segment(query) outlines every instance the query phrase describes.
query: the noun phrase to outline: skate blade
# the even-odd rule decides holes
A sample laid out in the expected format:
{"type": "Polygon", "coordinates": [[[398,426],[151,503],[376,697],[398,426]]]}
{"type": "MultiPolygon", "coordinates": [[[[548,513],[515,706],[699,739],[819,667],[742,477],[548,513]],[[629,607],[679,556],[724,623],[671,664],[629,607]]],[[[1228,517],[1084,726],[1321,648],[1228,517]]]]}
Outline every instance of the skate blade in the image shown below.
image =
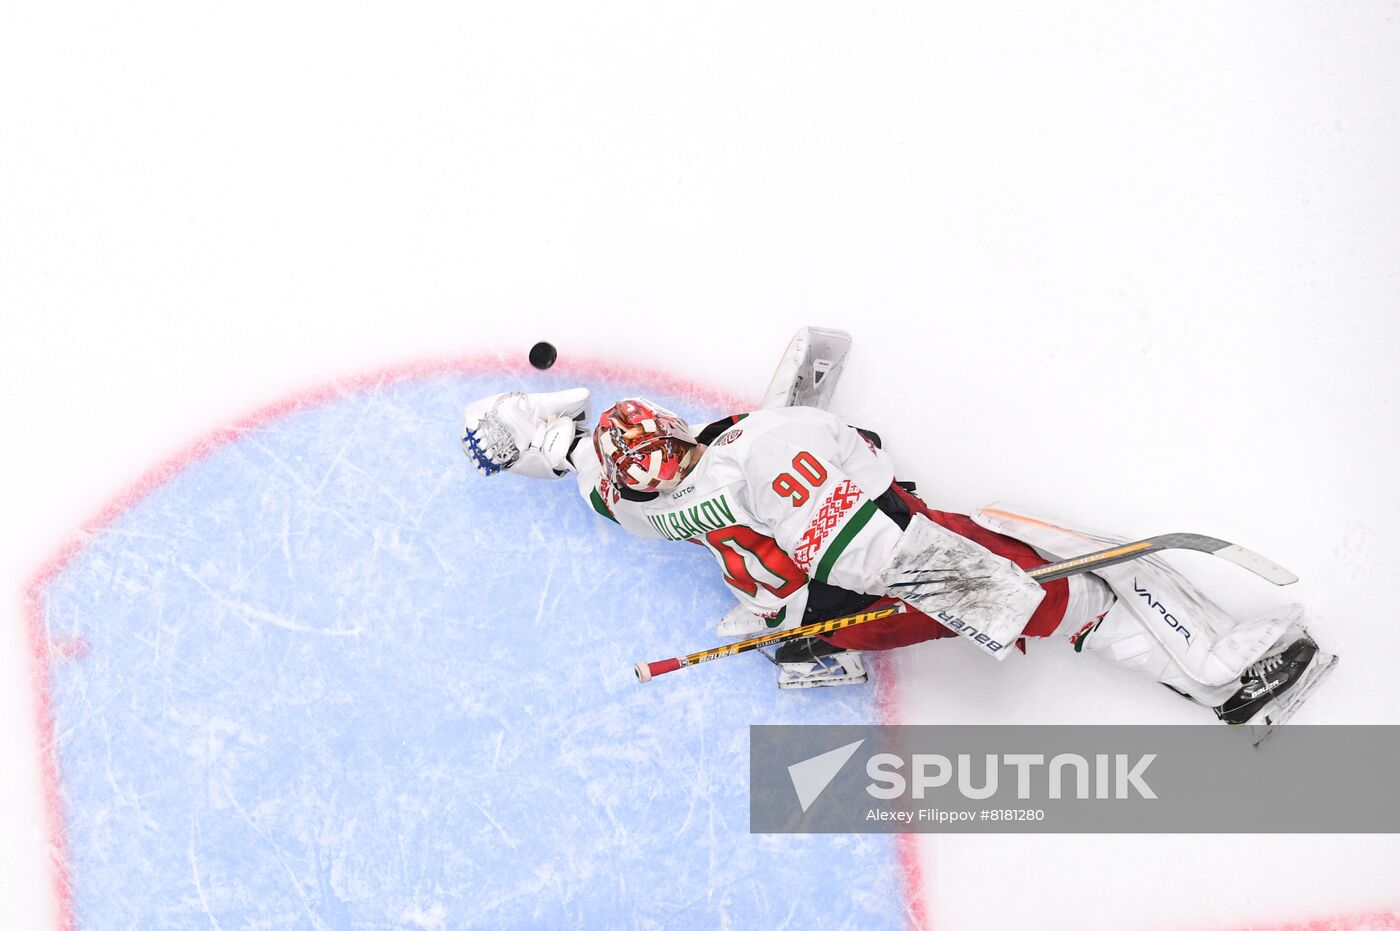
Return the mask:
{"type": "Polygon", "coordinates": [[[1272,736],[1278,727],[1287,723],[1306,700],[1337,664],[1339,657],[1333,655],[1324,662],[1315,663],[1305,674],[1304,678],[1285,696],[1285,701],[1267,704],[1258,715],[1261,724],[1244,724],[1256,735],[1252,743],[1257,748],[1272,736]]]}
{"type": "Polygon", "coordinates": [[[857,676],[853,676],[819,679],[798,679],[778,682],[778,688],[784,690],[792,690],[822,687],[847,686],[854,686],[863,684],[868,681],[868,673],[863,673],[857,676]]]}

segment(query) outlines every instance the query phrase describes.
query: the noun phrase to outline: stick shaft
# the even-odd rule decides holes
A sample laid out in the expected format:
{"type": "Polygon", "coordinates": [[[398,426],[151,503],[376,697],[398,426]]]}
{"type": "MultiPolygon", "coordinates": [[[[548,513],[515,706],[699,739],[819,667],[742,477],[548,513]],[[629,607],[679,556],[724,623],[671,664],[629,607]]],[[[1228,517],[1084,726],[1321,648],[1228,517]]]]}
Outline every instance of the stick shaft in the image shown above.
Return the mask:
{"type": "Polygon", "coordinates": [[[892,606],[809,624],[793,629],[777,632],[674,658],[647,663],[637,663],[636,674],[640,681],[648,681],[655,676],[678,669],[745,652],[783,641],[828,633],[848,627],[883,619],[907,612],[909,608],[901,602],[892,606]]]}
{"type": "Polygon", "coordinates": [[[1028,572],[1031,577],[1042,583],[1140,558],[1153,553],[1175,549],[1184,549],[1205,553],[1230,561],[1276,585],[1287,585],[1297,581],[1296,575],[1273,561],[1240,546],[1220,539],[1200,534],[1179,532],[1160,535],[1039,567],[1028,572]]]}
{"type": "Polygon", "coordinates": [[[1139,558],[1155,550],[1153,539],[1148,539],[1111,548],[1083,556],[1044,565],[1028,571],[1029,576],[1042,584],[1076,574],[1139,558]]]}

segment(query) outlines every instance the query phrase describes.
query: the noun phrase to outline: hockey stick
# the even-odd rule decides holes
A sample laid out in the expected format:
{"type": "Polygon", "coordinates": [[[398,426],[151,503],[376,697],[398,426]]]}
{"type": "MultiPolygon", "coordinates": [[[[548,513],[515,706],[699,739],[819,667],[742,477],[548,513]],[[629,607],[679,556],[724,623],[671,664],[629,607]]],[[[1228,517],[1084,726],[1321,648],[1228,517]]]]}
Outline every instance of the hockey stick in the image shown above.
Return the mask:
{"type": "MultiPolygon", "coordinates": [[[[1297,581],[1297,575],[1260,555],[1230,542],[1199,534],[1171,533],[1121,545],[1086,555],[1044,565],[1028,571],[1030,577],[1042,583],[1132,560],[1163,550],[1186,549],[1214,555],[1232,562],[1277,585],[1286,585],[1297,581]]],[[[665,660],[637,663],[634,670],[639,682],[647,682],[656,676],[689,666],[753,650],[777,642],[828,633],[847,627],[884,619],[906,612],[909,608],[902,604],[819,622],[665,660]]]]}
{"type": "Polygon", "coordinates": [[[657,676],[681,668],[757,649],[767,645],[793,639],[832,632],[847,627],[883,619],[907,612],[908,607],[901,603],[888,607],[806,625],[791,630],[781,631],[679,657],[647,663],[641,661],[635,665],[635,673],[639,681],[646,682],[657,676]]]}
{"type": "Polygon", "coordinates": [[[1040,582],[1052,581],[1085,571],[1121,563],[1164,550],[1181,549],[1196,551],[1219,557],[1242,567],[1276,585],[1283,586],[1299,581],[1297,575],[1257,553],[1236,544],[1204,535],[1191,533],[1171,533],[1153,537],[1040,567],[1029,571],[1030,576],[1040,582]]]}

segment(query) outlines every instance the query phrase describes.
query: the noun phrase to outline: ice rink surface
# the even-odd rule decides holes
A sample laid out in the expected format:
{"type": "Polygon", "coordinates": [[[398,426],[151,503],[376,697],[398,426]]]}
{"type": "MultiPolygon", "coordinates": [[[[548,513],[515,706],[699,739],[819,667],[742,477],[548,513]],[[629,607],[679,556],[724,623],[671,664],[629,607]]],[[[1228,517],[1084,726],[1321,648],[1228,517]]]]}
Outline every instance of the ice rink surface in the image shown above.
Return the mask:
{"type": "MultiPolygon", "coordinates": [[[[490,373],[383,384],[305,408],[246,432],[181,471],[106,529],[47,585],[43,617],[50,642],[77,644],[52,675],[73,903],[80,928],[147,928],[904,927],[894,837],[749,835],[747,723],[864,722],[875,716],[873,689],[777,694],[771,665],[736,662],[640,688],[630,666],[694,644],[728,598],[705,553],[635,540],[591,512],[570,482],[486,481],[469,468],[451,429],[463,400],[509,387],[548,391],[574,382],[490,373]],[[840,866],[841,904],[810,895],[810,878],[840,866]]],[[[637,393],[638,385],[593,384],[600,396],[637,393]]],[[[663,403],[699,412],[691,399],[662,397],[663,403]]]]}
{"type": "Polygon", "coordinates": [[[555,377],[612,386],[651,385],[691,414],[757,396],[796,326],[839,326],[856,337],[835,412],[882,434],[898,468],[936,508],[964,510],[996,500],[1131,536],[1186,529],[1240,541],[1298,572],[1302,582],[1282,592],[1196,564],[1241,609],[1296,598],[1341,664],[1298,720],[1400,724],[1392,593],[1400,558],[1400,368],[1400,21],[1394,4],[1063,4],[373,6],[8,4],[0,14],[0,395],[6,440],[0,549],[0,927],[49,931],[66,901],[88,927],[459,927],[487,914],[510,926],[813,927],[1195,931],[1400,928],[1400,838],[1286,834],[1242,836],[925,836],[899,849],[855,838],[779,842],[746,834],[743,738],[750,722],[1188,722],[1200,712],[1129,675],[1082,662],[1059,640],[993,667],[956,642],[899,652],[870,689],[778,697],[762,659],[744,656],[636,687],[630,663],[708,644],[726,599],[704,554],[630,542],[563,487],[474,480],[454,442],[474,377],[450,361],[471,355],[518,380],[529,345],[547,338],[561,349],[555,377]],[[513,617],[484,617],[464,595],[469,585],[513,617]],[[429,371],[379,385],[367,372],[429,371]]]}

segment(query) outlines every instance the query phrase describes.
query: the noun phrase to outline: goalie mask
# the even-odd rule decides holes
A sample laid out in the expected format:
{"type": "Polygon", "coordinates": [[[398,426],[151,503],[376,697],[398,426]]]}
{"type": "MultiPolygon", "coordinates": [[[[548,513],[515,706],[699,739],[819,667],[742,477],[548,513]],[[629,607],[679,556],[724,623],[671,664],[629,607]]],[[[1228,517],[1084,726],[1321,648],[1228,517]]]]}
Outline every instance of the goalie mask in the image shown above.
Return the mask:
{"type": "Polygon", "coordinates": [[[616,485],[638,492],[657,492],[673,490],[685,478],[694,463],[697,443],[686,422],[668,410],[642,398],[628,398],[604,411],[594,432],[594,445],[607,477],[616,485]]]}

